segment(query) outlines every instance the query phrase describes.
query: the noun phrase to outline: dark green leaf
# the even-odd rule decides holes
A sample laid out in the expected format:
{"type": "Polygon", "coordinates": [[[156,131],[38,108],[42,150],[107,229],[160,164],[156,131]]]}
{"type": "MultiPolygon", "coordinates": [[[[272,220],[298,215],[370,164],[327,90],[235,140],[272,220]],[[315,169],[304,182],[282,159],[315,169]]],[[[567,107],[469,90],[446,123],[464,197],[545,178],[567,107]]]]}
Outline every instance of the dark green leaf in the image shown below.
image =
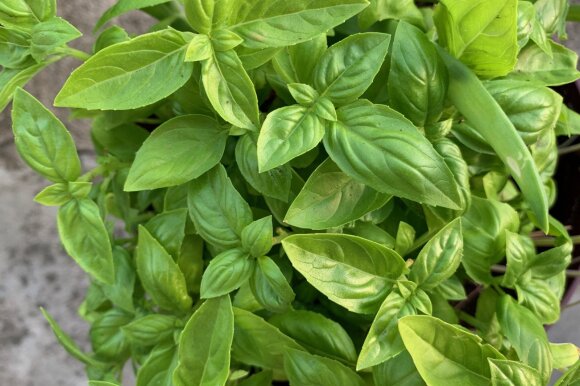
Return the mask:
{"type": "Polygon", "coordinates": [[[149,220],[145,225],[145,227],[149,232],[163,247],[174,259],[179,255],[182,243],[185,236],[185,231],[187,216],[187,209],[183,208],[170,211],[166,211],[157,215],[149,220]]]}
{"type": "Polygon", "coordinates": [[[309,354],[303,351],[293,350],[289,349],[285,355],[284,364],[289,380],[292,385],[319,385],[323,386],[328,385],[341,385],[364,386],[365,382],[354,371],[340,363],[331,359],[309,354]]]}
{"type": "Polygon", "coordinates": [[[102,315],[92,323],[90,331],[90,338],[92,346],[96,356],[108,361],[123,360],[129,355],[129,342],[121,329],[132,320],[133,316],[121,310],[115,309],[111,309],[102,315]]]}
{"type": "Polygon", "coordinates": [[[172,338],[176,326],[177,318],[171,315],[155,314],[151,314],[134,320],[122,327],[122,332],[133,344],[147,346],[153,346],[169,338],[172,338]]]}
{"type": "Polygon", "coordinates": [[[255,260],[251,259],[247,252],[239,249],[230,249],[220,254],[214,258],[204,272],[201,283],[200,296],[205,299],[221,296],[230,293],[248,281],[254,271],[255,265],[255,260]]]}
{"type": "Polygon", "coordinates": [[[250,281],[250,285],[253,293],[257,301],[266,309],[272,312],[284,312],[289,308],[295,296],[294,292],[284,275],[276,263],[270,258],[266,256],[257,257],[258,264],[255,268],[250,281]]]}

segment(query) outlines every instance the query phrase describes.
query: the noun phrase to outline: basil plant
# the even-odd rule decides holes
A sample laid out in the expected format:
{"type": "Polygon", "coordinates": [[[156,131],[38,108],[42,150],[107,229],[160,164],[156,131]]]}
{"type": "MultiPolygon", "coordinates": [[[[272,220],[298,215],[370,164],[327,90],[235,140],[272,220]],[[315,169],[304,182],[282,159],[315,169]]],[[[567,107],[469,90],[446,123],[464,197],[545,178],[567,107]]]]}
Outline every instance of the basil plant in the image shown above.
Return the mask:
{"type": "Polygon", "coordinates": [[[574,241],[563,224],[548,214],[556,198],[554,175],[558,156],[557,137],[580,134],[580,119],[551,88],[578,80],[577,54],[551,39],[565,36],[567,0],[441,0],[436,4],[404,0],[120,0],[96,23],[94,51],[84,53],[67,45],[81,33],[56,14],[55,0],[3,0],[0,8],[0,109],[13,99],[12,116],[16,147],[25,162],[51,183],[34,198],[41,205],[58,206],[58,230],[65,249],[91,279],[79,313],[90,325],[91,353],[81,350],[46,311],[42,310],[62,346],[85,365],[90,386],[122,385],[121,372],[128,363],[136,373],[136,385],[215,386],[317,385],[546,386],[555,371],[561,386],[580,383],[579,351],[573,344],[549,342],[544,326],[557,322],[574,241]],[[66,126],[22,87],[42,69],[68,56],[81,62],[55,98],[55,106],[72,108],[72,118],[90,119],[98,167],[84,171],[66,126]],[[133,37],[110,20],[123,13],[140,9],[158,20],[148,33],[133,37]]]}

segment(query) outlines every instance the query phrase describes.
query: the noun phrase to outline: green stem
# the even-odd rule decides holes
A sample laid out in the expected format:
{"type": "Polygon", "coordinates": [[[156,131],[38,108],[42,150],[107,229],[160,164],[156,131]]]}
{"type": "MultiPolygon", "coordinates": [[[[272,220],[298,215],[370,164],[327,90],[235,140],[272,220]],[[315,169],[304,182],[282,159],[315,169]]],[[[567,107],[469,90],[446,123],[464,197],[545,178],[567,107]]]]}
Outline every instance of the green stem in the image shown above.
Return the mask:
{"type": "Polygon", "coordinates": [[[579,151],[580,151],[580,144],[578,144],[574,145],[565,147],[559,148],[558,153],[559,155],[563,155],[573,153],[579,151]]]}
{"type": "Polygon", "coordinates": [[[568,304],[564,307],[565,309],[573,307],[580,304],[580,300],[573,302],[568,304]]]}
{"type": "Polygon", "coordinates": [[[460,311],[456,314],[458,314],[459,319],[467,323],[481,331],[485,331],[486,330],[486,326],[482,324],[483,323],[471,315],[463,311],[460,311]]]}
{"type": "Polygon", "coordinates": [[[285,230],[284,228],[280,227],[276,229],[276,234],[277,232],[278,236],[274,236],[272,240],[272,245],[276,245],[280,244],[282,240],[291,235],[292,235],[292,233],[285,230]]]}
{"type": "Polygon", "coordinates": [[[571,4],[569,10],[567,17],[567,21],[576,22],[580,22],[580,5],[576,4],[571,4]]]}
{"type": "Polygon", "coordinates": [[[76,182],[90,182],[95,178],[100,175],[104,174],[104,173],[107,169],[107,165],[99,165],[78,178],[76,182]]]}
{"type": "Polygon", "coordinates": [[[549,228],[548,205],[548,199],[536,166],[530,152],[506,114],[475,74],[461,62],[442,49],[438,50],[448,69],[449,75],[449,84],[448,97],[450,101],[458,110],[482,136],[503,162],[517,183],[538,222],[541,229],[547,232],[549,228]]]}
{"type": "MultiPolygon", "coordinates": [[[[534,244],[535,246],[544,247],[551,247],[555,246],[556,240],[555,238],[543,237],[544,238],[539,238],[533,239],[534,244]]],[[[574,235],[576,236],[571,236],[571,240],[572,244],[576,245],[580,244],[580,235],[574,235]]]]}
{"type": "Polygon", "coordinates": [[[57,52],[64,54],[68,56],[73,57],[80,60],[84,62],[84,61],[88,60],[91,56],[91,55],[83,51],[72,48],[67,46],[68,47],[62,47],[57,50],[57,52]]]}

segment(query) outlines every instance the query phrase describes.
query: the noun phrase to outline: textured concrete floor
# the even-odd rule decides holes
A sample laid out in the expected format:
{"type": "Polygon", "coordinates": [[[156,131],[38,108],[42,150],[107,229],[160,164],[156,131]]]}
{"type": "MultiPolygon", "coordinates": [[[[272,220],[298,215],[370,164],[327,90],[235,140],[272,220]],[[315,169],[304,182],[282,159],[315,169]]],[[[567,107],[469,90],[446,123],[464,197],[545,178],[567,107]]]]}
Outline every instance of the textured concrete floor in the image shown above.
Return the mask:
{"type": "MultiPolygon", "coordinates": [[[[27,168],[16,155],[11,136],[8,116],[4,112],[0,116],[0,386],[79,386],[87,384],[82,365],[70,358],[56,342],[39,311],[40,306],[44,307],[60,322],[62,326],[81,346],[86,347],[87,326],[75,312],[81,301],[87,281],[83,273],[63,251],[59,243],[55,223],[56,210],[32,203],[33,196],[47,184],[27,168]]],[[[115,0],[59,0],[60,15],[71,21],[87,36],[75,43],[76,47],[89,50],[93,40],[89,32],[96,19],[115,0]]],[[[51,105],[54,96],[70,72],[78,63],[70,59],[53,66],[31,83],[28,89],[47,105],[51,105]]],[[[558,342],[572,341],[580,346],[580,306],[565,311],[559,324],[550,330],[552,340],[558,342]]],[[[84,165],[90,165],[93,159],[91,154],[87,123],[77,121],[67,124],[76,139],[84,165]]],[[[121,23],[131,31],[136,32],[145,30],[150,21],[145,17],[138,15],[121,18],[121,23]]],[[[580,29],[569,30],[572,46],[580,48],[580,29]]],[[[67,110],[55,110],[60,118],[66,120],[67,110]]],[[[580,291],[575,297],[580,300],[580,291]]]]}

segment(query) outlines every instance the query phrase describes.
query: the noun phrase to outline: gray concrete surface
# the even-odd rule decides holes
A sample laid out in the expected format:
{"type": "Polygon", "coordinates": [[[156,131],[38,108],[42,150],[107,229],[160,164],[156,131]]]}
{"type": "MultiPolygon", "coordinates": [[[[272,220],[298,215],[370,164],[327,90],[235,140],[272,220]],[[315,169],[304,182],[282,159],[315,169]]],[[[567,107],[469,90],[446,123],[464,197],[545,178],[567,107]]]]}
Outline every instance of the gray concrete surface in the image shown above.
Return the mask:
{"type": "MultiPolygon", "coordinates": [[[[63,251],[59,243],[55,223],[56,210],[39,206],[32,201],[33,197],[47,183],[27,168],[16,154],[11,136],[9,118],[5,112],[0,115],[0,386],[79,386],[87,384],[82,365],[70,358],[56,342],[39,311],[40,306],[45,307],[82,347],[87,347],[87,326],[76,313],[87,284],[86,276],[63,251]]],[[[88,51],[93,41],[90,31],[95,19],[115,0],[59,0],[60,14],[87,35],[73,45],[88,51]]],[[[79,63],[72,60],[53,65],[27,87],[35,95],[47,105],[51,105],[54,96],[70,72],[79,63]]],[[[558,342],[572,341],[580,346],[580,306],[563,311],[562,320],[549,332],[552,340],[558,342]]],[[[76,139],[84,165],[90,165],[93,161],[88,134],[88,122],[76,121],[67,124],[76,139]]],[[[133,32],[144,31],[151,20],[139,14],[120,19],[121,24],[133,32]]],[[[571,44],[580,49],[580,29],[570,29],[571,44]]],[[[56,110],[60,119],[67,120],[67,110],[56,110]]],[[[580,291],[575,297],[580,300],[580,291]]]]}

